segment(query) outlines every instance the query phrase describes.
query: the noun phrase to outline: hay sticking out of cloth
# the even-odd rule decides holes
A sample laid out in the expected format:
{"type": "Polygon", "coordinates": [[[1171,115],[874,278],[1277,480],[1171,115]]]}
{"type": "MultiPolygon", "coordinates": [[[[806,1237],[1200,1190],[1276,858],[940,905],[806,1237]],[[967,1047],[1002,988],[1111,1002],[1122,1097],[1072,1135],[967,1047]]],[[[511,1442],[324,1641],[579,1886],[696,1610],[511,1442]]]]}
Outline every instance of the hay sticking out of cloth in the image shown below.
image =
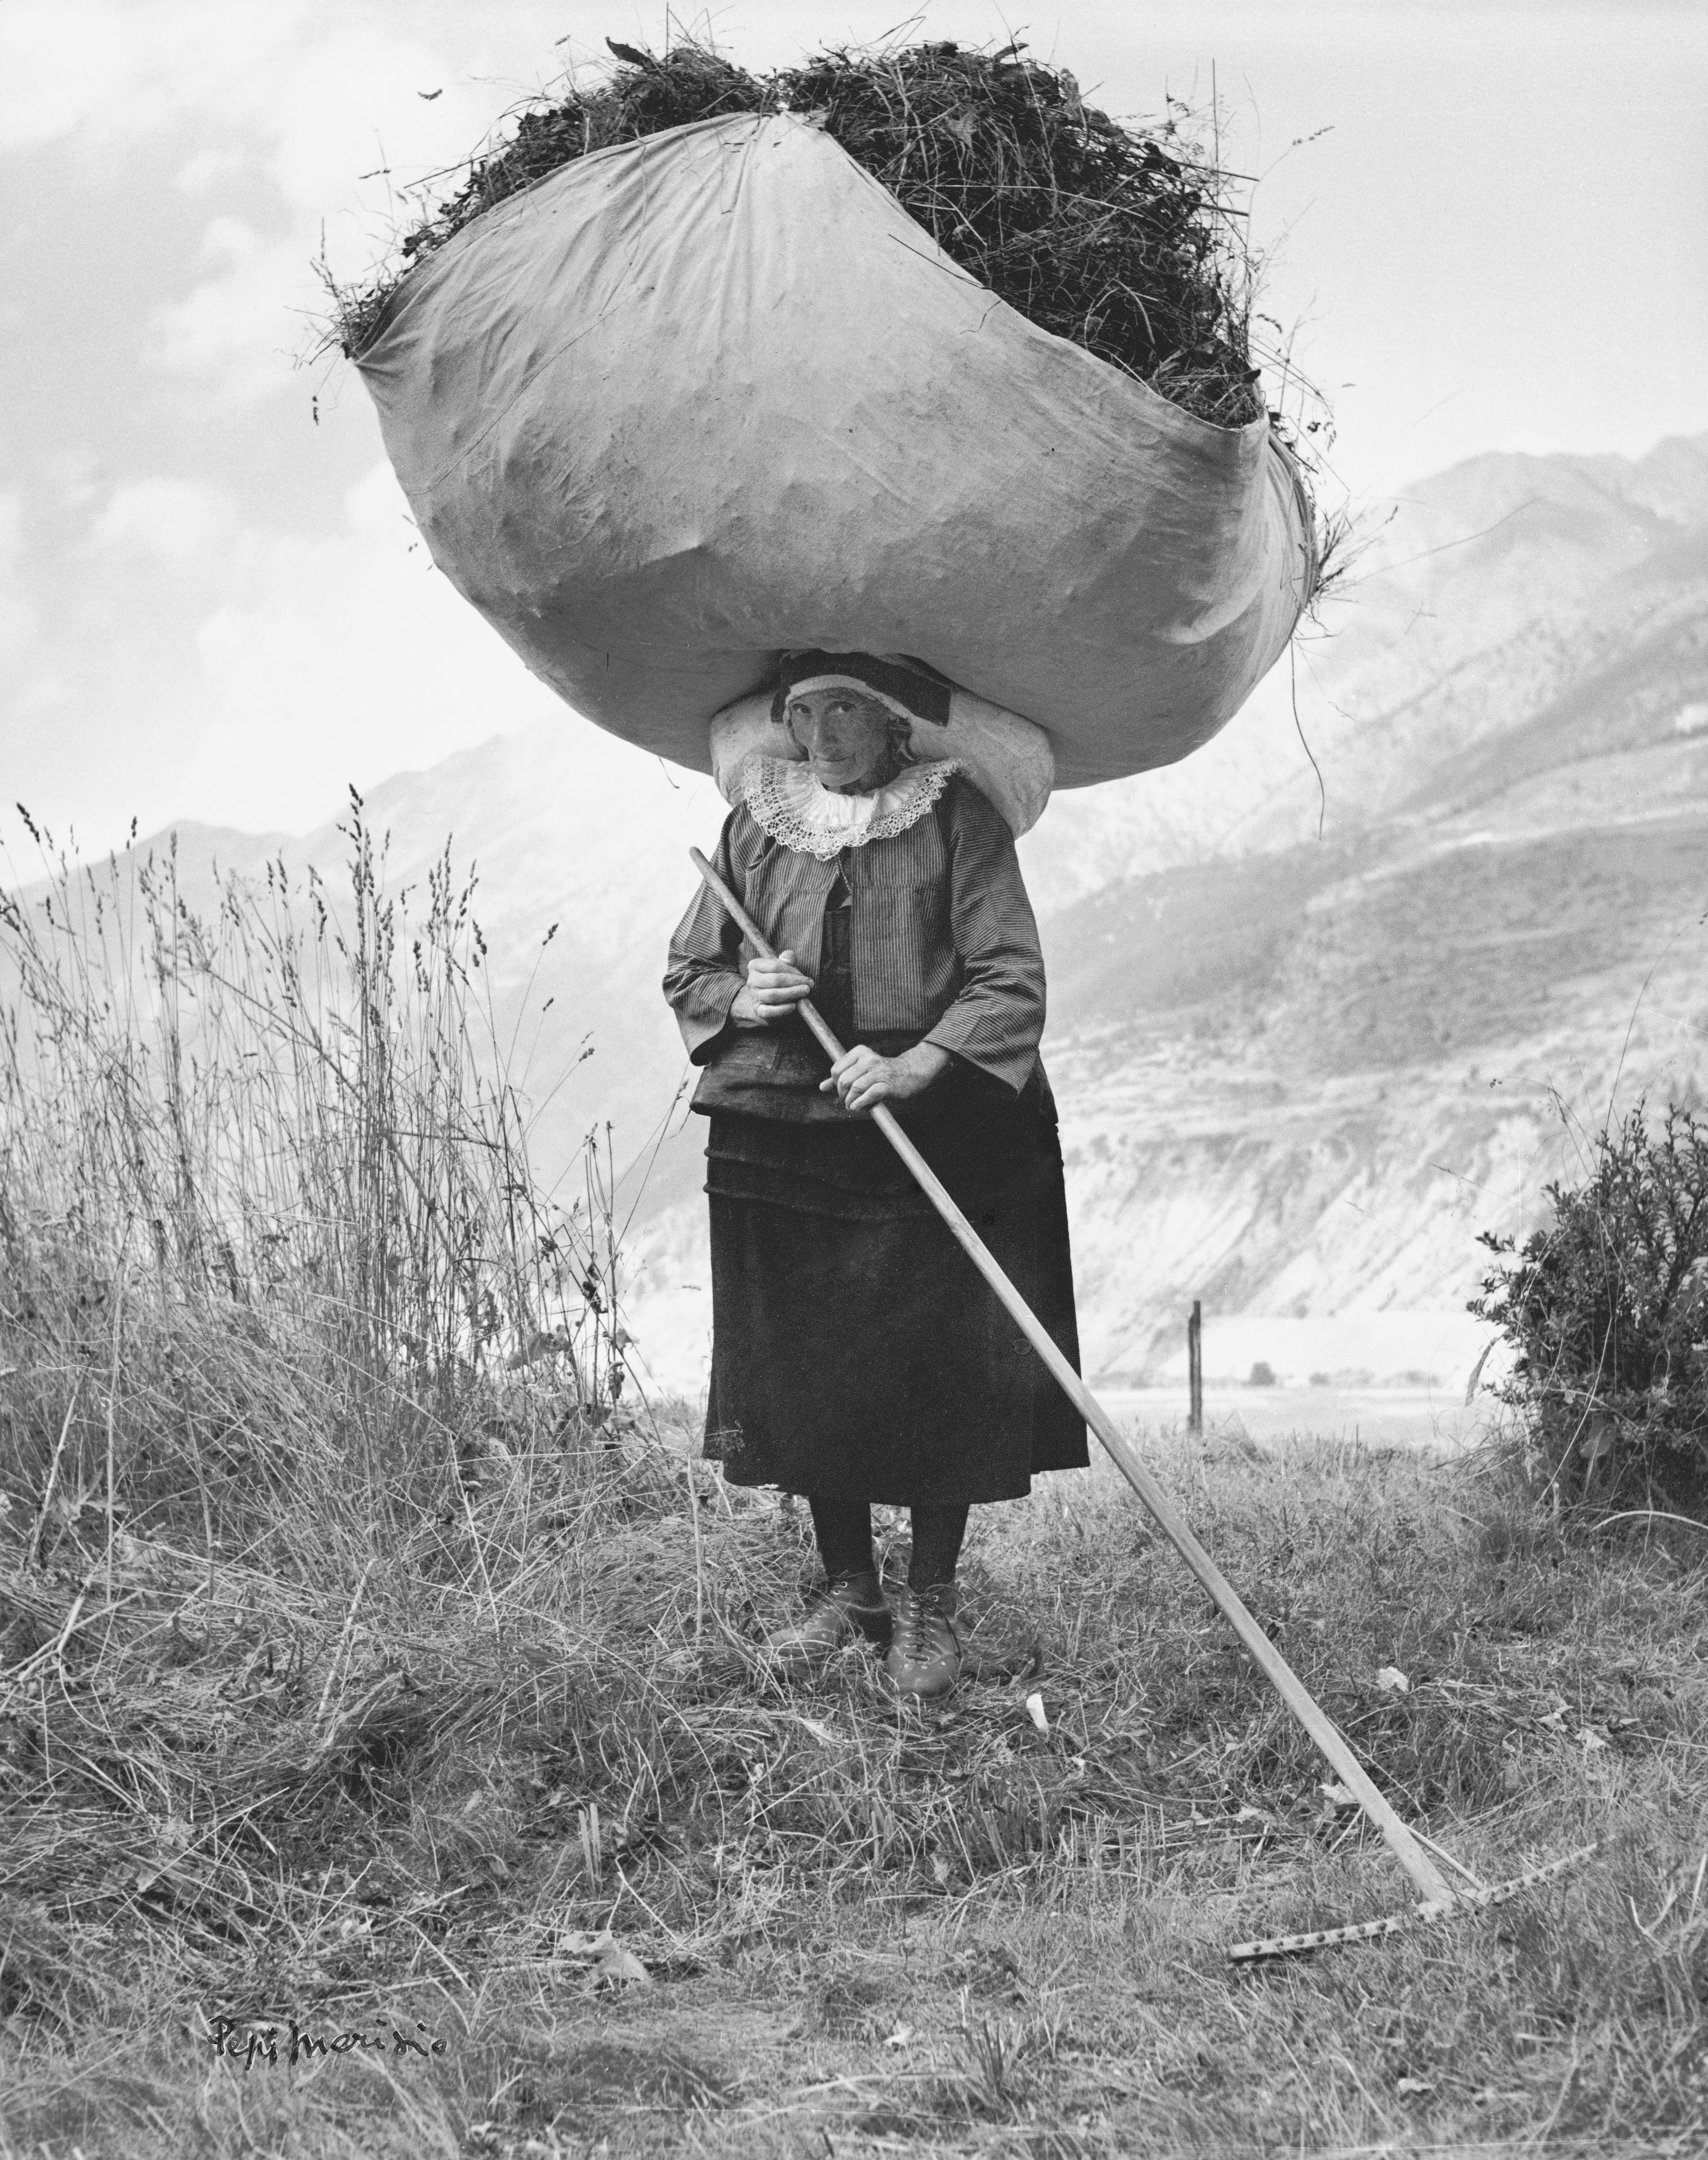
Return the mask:
{"type": "Polygon", "coordinates": [[[1154,130],[1129,128],[1082,101],[1072,75],[1030,60],[1018,42],[991,53],[945,42],[826,51],[796,68],[755,77],[699,44],[682,40],[658,58],[612,43],[620,65],[603,85],[524,112],[508,142],[470,164],[457,191],[402,240],[402,262],[356,291],[335,288],[333,340],[354,358],[372,340],[408,271],[491,206],[587,153],[688,123],[742,112],[791,112],[812,117],[898,200],[956,262],[1031,320],[1132,374],[1197,417],[1232,428],[1265,417],[1266,402],[1249,350],[1254,276],[1234,209],[1222,200],[1222,175],[1205,153],[1194,115],[1176,99],[1154,130]]]}

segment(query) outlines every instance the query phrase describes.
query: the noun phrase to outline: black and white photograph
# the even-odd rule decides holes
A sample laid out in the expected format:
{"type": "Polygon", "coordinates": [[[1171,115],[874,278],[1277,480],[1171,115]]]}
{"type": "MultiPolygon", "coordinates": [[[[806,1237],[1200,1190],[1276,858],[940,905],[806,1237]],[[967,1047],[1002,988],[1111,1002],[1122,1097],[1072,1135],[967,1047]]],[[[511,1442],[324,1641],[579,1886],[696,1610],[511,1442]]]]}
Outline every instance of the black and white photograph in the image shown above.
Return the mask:
{"type": "Polygon", "coordinates": [[[1708,2150],[1708,13],[1692,0],[922,0],[907,14],[863,0],[0,0],[0,2160],[1684,2160],[1708,2150]]]}

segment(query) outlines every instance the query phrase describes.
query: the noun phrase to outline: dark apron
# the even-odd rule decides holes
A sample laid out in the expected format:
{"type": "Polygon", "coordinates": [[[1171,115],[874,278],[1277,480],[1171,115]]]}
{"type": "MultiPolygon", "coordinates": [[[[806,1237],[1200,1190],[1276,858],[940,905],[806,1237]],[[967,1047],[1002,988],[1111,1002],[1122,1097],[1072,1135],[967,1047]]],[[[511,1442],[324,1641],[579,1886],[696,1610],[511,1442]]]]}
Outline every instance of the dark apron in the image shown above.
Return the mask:
{"type": "MultiPolygon", "coordinates": [[[[1025,1495],[1032,1473],[1088,1463],[1085,1425],[877,1128],[864,1119],[836,1124],[717,1109],[709,1118],[707,1191],[710,1200],[714,1334],[706,1447],[733,1482],[820,1495],[892,1503],[991,1501],[1025,1495]]],[[[1056,1108],[1041,1065],[1017,1098],[961,1062],[897,1113],[922,1153],[1076,1369],[1079,1357],[1056,1108]]],[[[842,1041],[852,1034],[848,899],[840,880],[829,897],[814,1003],[842,1041]]]]}

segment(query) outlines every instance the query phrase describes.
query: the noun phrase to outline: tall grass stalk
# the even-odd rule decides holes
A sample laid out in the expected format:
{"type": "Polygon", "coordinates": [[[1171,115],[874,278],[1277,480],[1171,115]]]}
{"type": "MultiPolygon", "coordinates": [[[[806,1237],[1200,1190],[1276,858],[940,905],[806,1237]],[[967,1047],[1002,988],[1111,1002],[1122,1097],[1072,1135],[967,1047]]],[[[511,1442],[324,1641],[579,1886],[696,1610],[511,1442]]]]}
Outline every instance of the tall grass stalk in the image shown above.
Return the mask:
{"type": "Polygon", "coordinates": [[[28,1465],[70,1415],[63,1477],[77,1491],[98,1477],[113,1504],[145,1505],[189,1470],[201,1488],[209,1451],[266,1477],[326,1452],[362,1463],[371,1482],[431,1448],[430,1436],[503,1423],[506,1373],[532,1368],[558,1414],[602,1419],[624,1384],[607,1166],[589,1149],[585,1193],[567,1209],[544,1199],[529,1169],[525,1109],[497,1062],[480,929],[446,849],[417,895],[386,891],[383,854],[351,794],[347,889],[335,896],[313,867],[294,877],[282,857],[253,885],[225,878],[210,907],[192,906],[176,849],[75,869],[41,835],[48,875],[32,892],[0,895],[0,1221],[8,1452],[28,1465]]]}

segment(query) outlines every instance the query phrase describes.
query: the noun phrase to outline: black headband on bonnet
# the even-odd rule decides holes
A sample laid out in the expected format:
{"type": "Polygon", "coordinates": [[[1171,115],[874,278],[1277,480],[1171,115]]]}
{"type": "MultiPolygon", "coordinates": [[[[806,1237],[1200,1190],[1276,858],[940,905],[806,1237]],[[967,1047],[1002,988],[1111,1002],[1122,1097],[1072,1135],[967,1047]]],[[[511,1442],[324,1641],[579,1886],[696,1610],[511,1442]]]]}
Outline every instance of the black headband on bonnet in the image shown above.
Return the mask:
{"type": "Polygon", "coordinates": [[[773,685],[771,719],[781,724],[790,696],[798,690],[837,687],[861,688],[904,717],[939,726],[948,725],[952,684],[927,664],[904,655],[880,657],[861,652],[832,652],[815,649],[786,652],[780,661],[773,685]]]}

